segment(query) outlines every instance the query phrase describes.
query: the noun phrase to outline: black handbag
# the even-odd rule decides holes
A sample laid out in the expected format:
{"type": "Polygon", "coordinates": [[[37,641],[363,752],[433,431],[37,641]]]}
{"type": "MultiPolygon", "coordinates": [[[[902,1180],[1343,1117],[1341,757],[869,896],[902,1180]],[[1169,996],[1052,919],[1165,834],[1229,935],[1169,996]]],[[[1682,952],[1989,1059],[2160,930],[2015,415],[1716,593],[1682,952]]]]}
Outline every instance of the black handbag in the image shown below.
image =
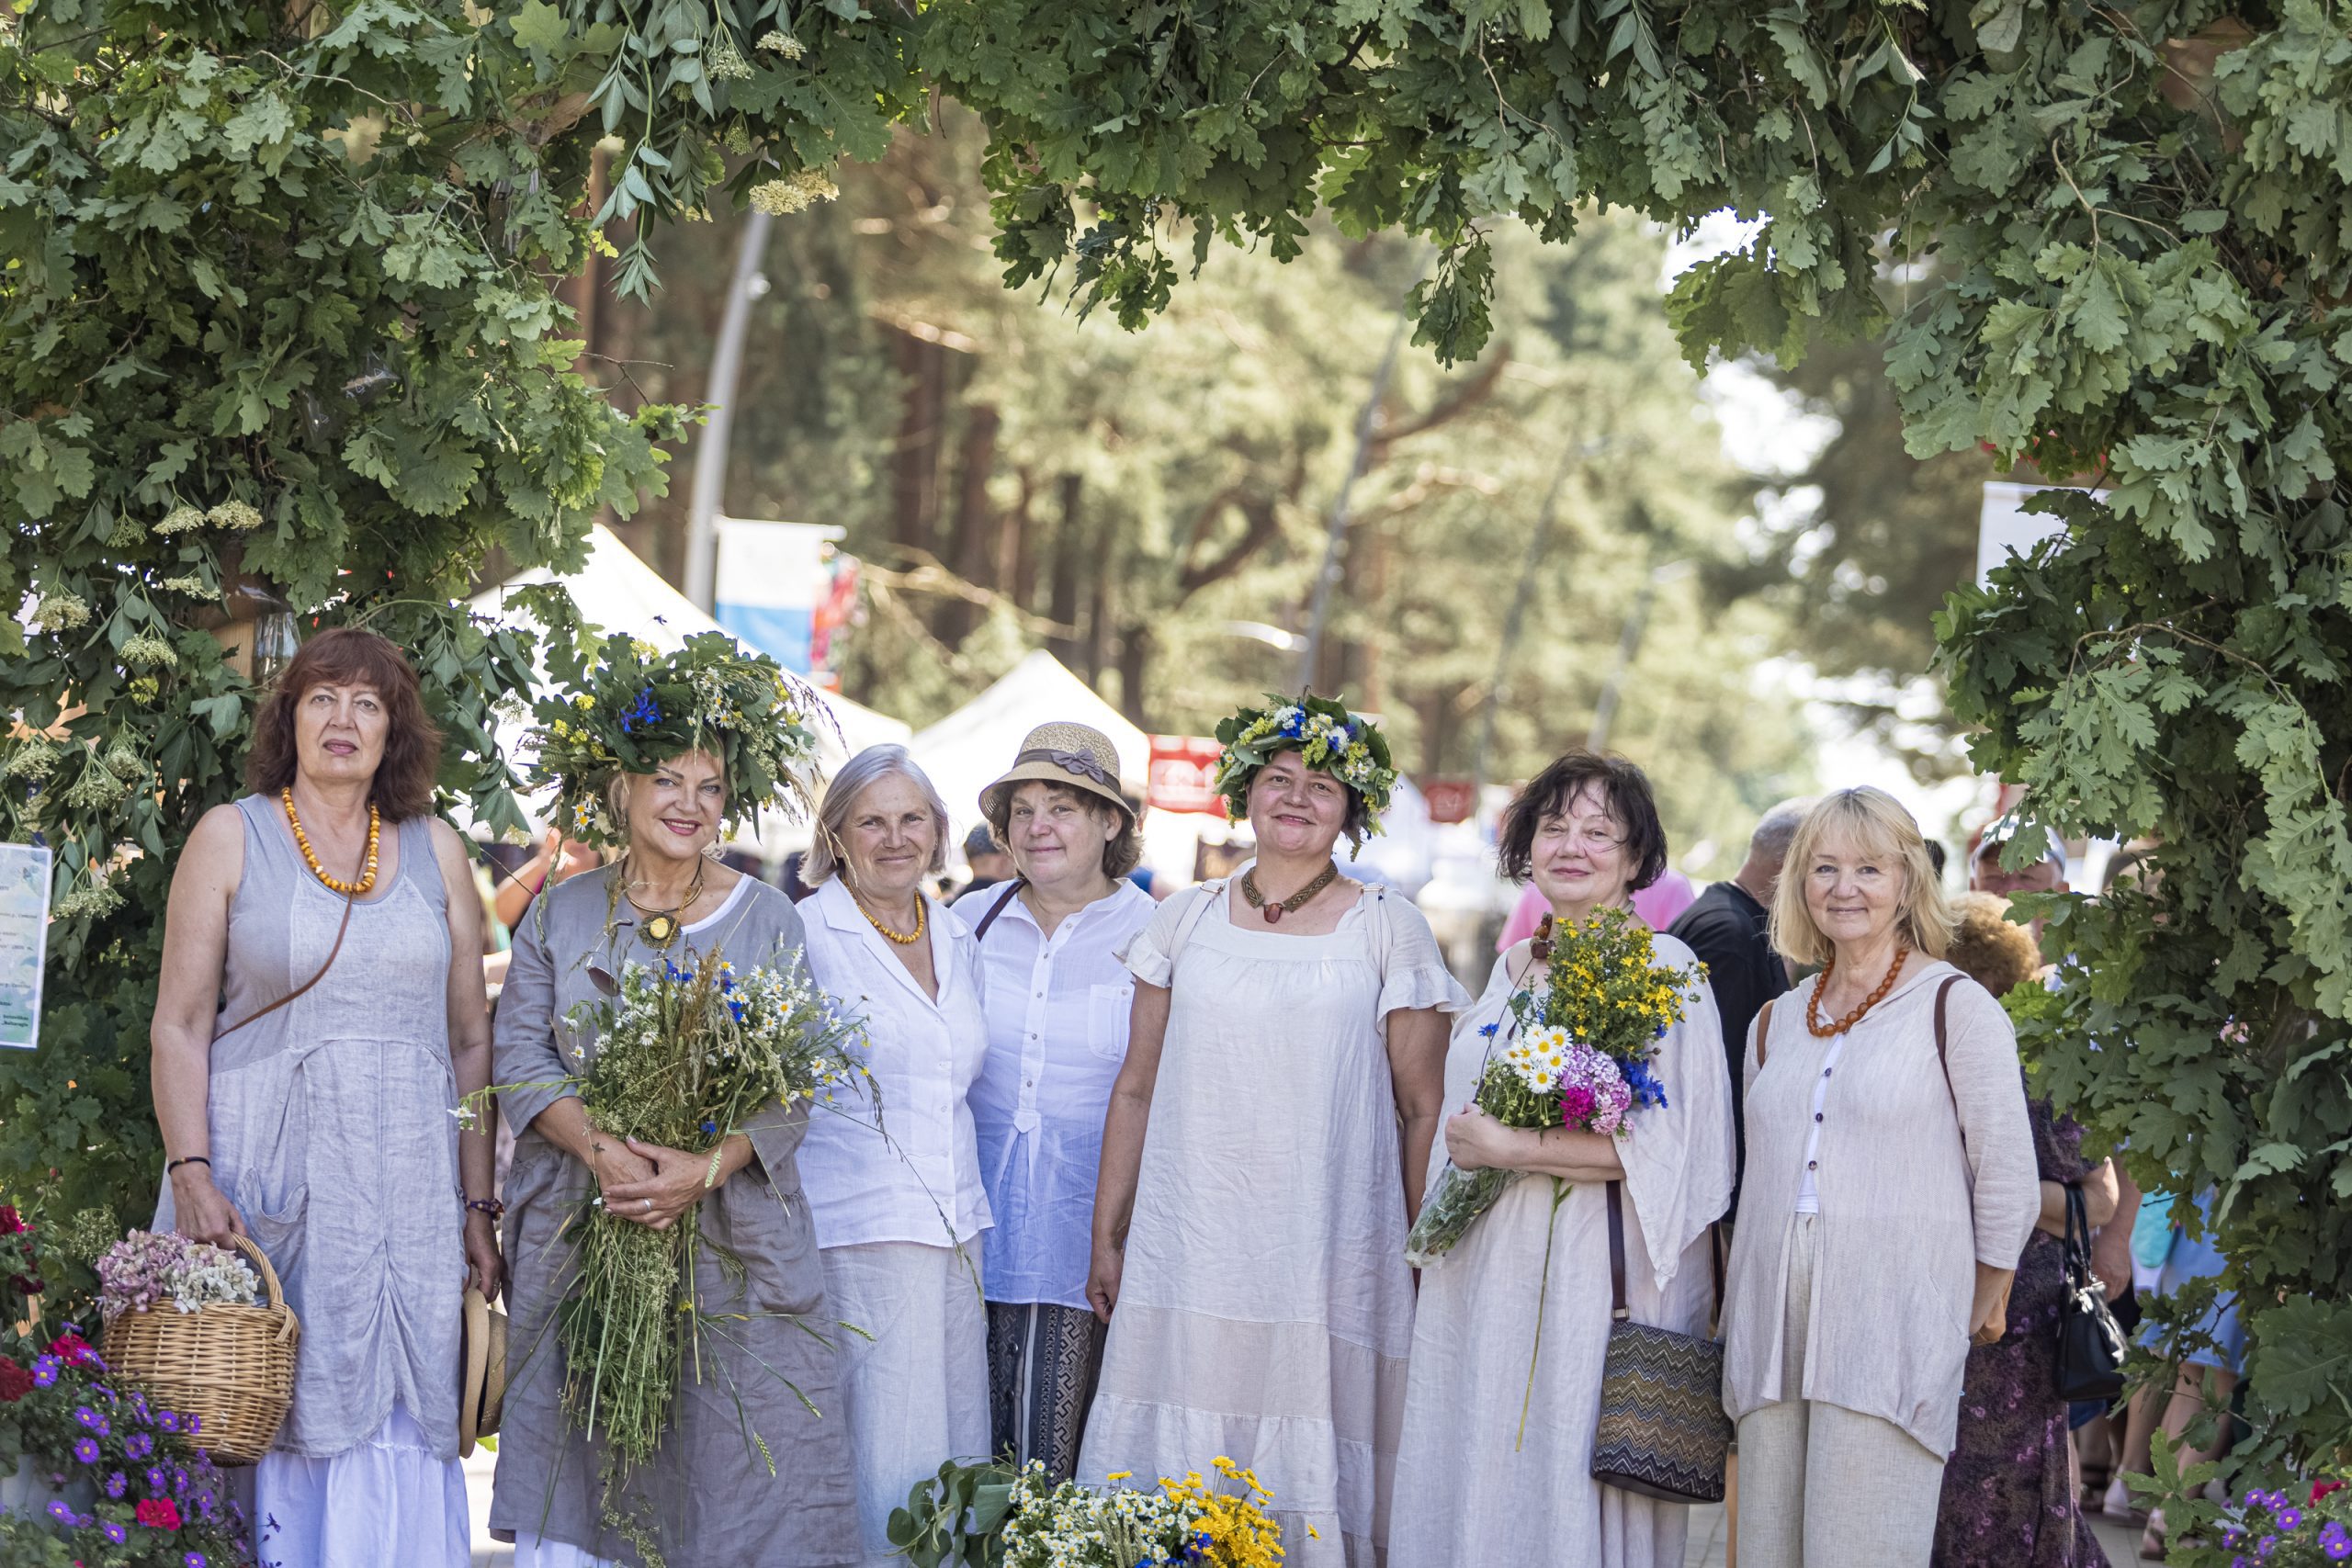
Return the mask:
{"type": "MultiPolygon", "coordinates": [[[[1722,1397],[1724,1351],[1719,1341],[1629,1320],[1620,1181],[1606,1183],[1612,1306],[1590,1474],[1602,1483],[1670,1503],[1716,1503],[1725,1496],[1726,1460],[1734,1430],[1722,1397]]],[[[1723,1288],[1719,1233],[1710,1233],[1715,1310],[1720,1316],[1723,1288]]]]}
{"type": "Polygon", "coordinates": [[[2064,1244],[2064,1292],[2060,1308],[2054,1380],[2056,1396],[2065,1402],[2111,1402],[2124,1392],[2125,1336],[2107,1301],[2104,1286],[2091,1267],[2089,1228],[2079,1182],[2065,1182],[2067,1210],[2064,1244]]]}

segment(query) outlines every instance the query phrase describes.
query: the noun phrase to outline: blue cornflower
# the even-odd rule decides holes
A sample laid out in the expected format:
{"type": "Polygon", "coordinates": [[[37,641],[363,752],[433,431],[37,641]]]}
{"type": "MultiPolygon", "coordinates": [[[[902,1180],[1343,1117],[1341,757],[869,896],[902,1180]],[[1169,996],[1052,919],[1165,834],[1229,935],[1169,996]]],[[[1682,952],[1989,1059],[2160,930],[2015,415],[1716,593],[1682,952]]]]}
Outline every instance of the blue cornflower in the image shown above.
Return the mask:
{"type": "Polygon", "coordinates": [[[639,725],[650,727],[661,723],[663,716],[649,686],[640,690],[633,705],[620,716],[620,726],[624,734],[631,733],[639,725]]]}
{"type": "Polygon", "coordinates": [[[1499,1025],[1499,1021],[1487,1022],[1477,1032],[1483,1036],[1490,1038],[1497,1034],[1499,1025]]]}
{"type": "Polygon", "coordinates": [[[104,1490],[110,1498],[119,1499],[123,1496],[128,1487],[128,1479],[123,1472],[119,1471],[110,1474],[105,1482],[104,1490]]]}
{"type": "Polygon", "coordinates": [[[707,1135],[715,1135],[717,1132],[717,1123],[713,1121],[706,1120],[700,1124],[702,1132],[707,1135]]]}
{"type": "Polygon", "coordinates": [[[740,1023],[745,1019],[747,1011],[747,1004],[739,998],[729,998],[727,1004],[734,1020],[740,1023]]]}

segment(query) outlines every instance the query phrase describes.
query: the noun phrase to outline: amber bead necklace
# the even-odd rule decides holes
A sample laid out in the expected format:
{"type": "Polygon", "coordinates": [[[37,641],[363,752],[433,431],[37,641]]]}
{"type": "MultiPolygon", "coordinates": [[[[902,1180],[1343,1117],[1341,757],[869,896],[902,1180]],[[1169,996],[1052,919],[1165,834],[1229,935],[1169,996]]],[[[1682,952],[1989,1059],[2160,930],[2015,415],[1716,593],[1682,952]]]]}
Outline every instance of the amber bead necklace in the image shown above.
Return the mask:
{"type": "Polygon", "coordinates": [[[886,924],[853,891],[853,897],[860,910],[878,932],[894,944],[904,946],[911,945],[922,937],[926,928],[924,900],[919,891],[916,899],[916,914],[914,929],[911,933],[903,933],[886,924]]]}
{"type": "Polygon", "coordinates": [[[280,790],[283,808],[301,854],[311,873],[330,890],[352,898],[368,894],[378,879],[380,819],[379,807],[371,800],[364,861],[358,881],[349,883],[327,874],[315,853],[299,817],[289,785],[280,790]]]}
{"type": "Polygon", "coordinates": [[[1825,1024],[1818,1021],[1819,1005],[1835,967],[1835,956],[1826,964],[1815,980],[1807,1002],[1806,1023],[1811,1033],[1817,1038],[1827,1038],[1845,1032],[1857,1023],[1891,991],[1911,951],[1907,941],[1898,939],[1893,963],[1881,982],[1858,1007],[1832,1022],[1825,1024]]]}

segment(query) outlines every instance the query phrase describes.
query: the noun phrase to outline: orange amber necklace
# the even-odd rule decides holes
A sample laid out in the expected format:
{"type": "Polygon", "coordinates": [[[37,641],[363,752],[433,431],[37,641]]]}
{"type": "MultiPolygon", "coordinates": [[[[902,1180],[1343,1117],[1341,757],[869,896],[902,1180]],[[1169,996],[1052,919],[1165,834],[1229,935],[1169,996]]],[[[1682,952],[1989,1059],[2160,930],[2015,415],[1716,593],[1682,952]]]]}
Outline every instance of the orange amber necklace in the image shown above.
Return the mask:
{"type": "Polygon", "coordinates": [[[1805,1021],[1811,1033],[1817,1038],[1827,1038],[1845,1032],[1860,1021],[1891,991],[1910,951],[1907,941],[1898,940],[1893,964],[1875,989],[1854,1010],[1826,1025],[1818,1021],[1818,1008],[1835,966],[1834,955],[1817,976],[1808,999],[1805,1021]]]}
{"type": "Polygon", "coordinates": [[[351,898],[366,895],[373,888],[378,876],[380,820],[379,807],[371,800],[365,855],[359,880],[349,884],[328,874],[320,863],[300,822],[289,786],[281,790],[282,805],[298,846],[311,872],[329,889],[351,898]]]}

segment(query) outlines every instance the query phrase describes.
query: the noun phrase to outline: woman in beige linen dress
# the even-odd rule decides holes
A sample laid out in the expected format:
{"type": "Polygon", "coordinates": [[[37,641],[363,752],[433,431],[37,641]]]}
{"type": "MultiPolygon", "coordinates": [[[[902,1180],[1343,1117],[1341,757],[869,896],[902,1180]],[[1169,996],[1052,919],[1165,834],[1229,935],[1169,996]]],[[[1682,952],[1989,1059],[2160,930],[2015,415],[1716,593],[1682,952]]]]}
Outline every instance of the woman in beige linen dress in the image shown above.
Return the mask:
{"type": "MultiPolygon", "coordinates": [[[[1729,1088],[1712,993],[1702,981],[1686,990],[1684,1017],[1660,1040],[1654,1068],[1668,1102],[1632,1113],[1626,1136],[1508,1128],[1469,1104],[1490,1048],[1512,1027],[1507,1003],[1515,991],[1546,985],[1544,965],[1521,941],[1499,957],[1483,997],[1455,1021],[1445,1087],[1452,1115],[1430,1167],[1509,1168],[1526,1172],[1448,1253],[1422,1271],[1390,1535],[1391,1561],[1400,1568],[1554,1562],[1586,1568],[1682,1568],[1688,1507],[1601,1485],[1589,1475],[1611,1310],[1606,1184],[1622,1180],[1628,1307],[1634,1321],[1703,1336],[1714,1305],[1707,1230],[1728,1203],[1734,1156],[1729,1088]],[[1549,1235],[1552,1247],[1542,1347],[1528,1382],[1549,1235]],[[1552,1176],[1573,1183],[1555,1214],[1552,1176]]],[[[1500,852],[1504,874],[1540,888],[1556,922],[1585,920],[1600,908],[1630,908],[1632,893],[1663,872],[1667,846],[1646,779],[1629,762],[1571,751],[1532,780],[1510,807],[1500,852]]],[[[1655,963],[1697,973],[1697,960],[1681,942],[1655,937],[1655,963]]]]}
{"type": "Polygon", "coordinates": [[[1129,1472],[1137,1485],[1208,1468],[1219,1455],[1256,1471],[1282,1526],[1284,1568],[1366,1568],[1385,1561],[1388,1499],[1412,1334],[1413,1290],[1401,1253],[1442,1109],[1444,1016],[1468,1000],[1445,969],[1426,921],[1407,901],[1340,876],[1321,882],[1340,831],[1368,825],[1366,794],[1292,750],[1239,766],[1260,857],[1238,876],[1169,900],[1126,955],[1138,982],[1128,1052],[1113,1094],[1095,1213],[1089,1298],[1110,1324],[1105,1360],[1079,1466],[1081,1482],[1129,1472]]]}
{"type": "Polygon", "coordinates": [[[1725,1407],[1738,1424],[1743,1568],[1927,1568],[1972,1333],[1999,1335],[2008,1280],[2040,1213],[2039,1178],[2013,1031],[1998,1002],[1942,959],[1953,924],[1913,818],[1885,793],[1863,787],[1826,795],[1797,831],[1773,905],[1773,944],[1795,963],[1825,965],[1818,978],[1769,1004],[1751,1031],[1746,1057],[1747,1161],[1727,1288],[1725,1407]]]}

